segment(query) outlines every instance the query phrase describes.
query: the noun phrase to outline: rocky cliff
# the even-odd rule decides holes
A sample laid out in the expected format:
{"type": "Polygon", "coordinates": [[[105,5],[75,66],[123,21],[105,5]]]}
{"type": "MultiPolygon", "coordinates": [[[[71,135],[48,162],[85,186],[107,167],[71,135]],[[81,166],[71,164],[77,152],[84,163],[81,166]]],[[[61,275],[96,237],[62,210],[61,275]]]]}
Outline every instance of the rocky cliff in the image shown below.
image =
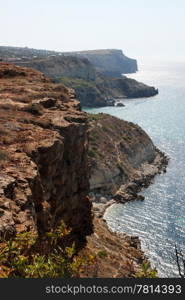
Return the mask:
{"type": "MultiPolygon", "coordinates": [[[[147,135],[137,126],[106,115],[91,116],[87,121],[87,114],[80,111],[80,104],[75,98],[74,91],[60,84],[56,84],[37,71],[0,62],[0,217],[0,235],[7,239],[16,233],[28,231],[34,231],[42,237],[45,232],[56,227],[62,219],[67,226],[71,228],[71,242],[75,241],[77,246],[81,246],[82,255],[95,256],[94,263],[85,267],[79,276],[84,277],[133,277],[140,268],[145,258],[141,250],[138,238],[132,238],[125,235],[119,235],[110,231],[102,218],[105,206],[100,203],[99,208],[89,200],[89,165],[91,173],[90,183],[92,193],[103,195],[112,194],[120,184],[130,181],[137,172],[141,172],[141,168],[146,162],[148,175],[152,173],[153,165],[151,165],[157,156],[155,148],[147,135]],[[90,138],[90,147],[87,146],[90,138]]],[[[124,190],[116,194],[117,200],[125,199],[124,190]]]]}
{"type": "Polygon", "coordinates": [[[139,70],[138,69],[137,65],[137,61],[134,59],[129,58],[123,54],[122,50],[112,49],[107,49],[103,50],[95,50],[83,51],[64,53],[66,55],[74,55],[80,57],[84,57],[88,59],[97,69],[99,71],[105,75],[112,77],[120,77],[123,73],[125,74],[130,73],[134,73],[139,70]]]}
{"type": "Polygon", "coordinates": [[[0,151],[0,234],[6,236],[28,230],[33,230],[40,233],[56,226],[61,219],[71,228],[74,236],[78,237],[78,241],[84,239],[87,234],[91,232],[91,205],[87,197],[89,186],[86,154],[87,148],[87,119],[85,114],[79,110],[79,102],[75,100],[74,92],[60,84],[54,84],[41,73],[30,69],[17,67],[9,64],[0,63],[0,142],[1,146],[0,151]]]}
{"type": "Polygon", "coordinates": [[[89,149],[88,153],[89,157],[90,177],[90,185],[91,195],[95,196],[95,200],[99,199],[103,196],[123,202],[129,200],[133,200],[137,198],[137,192],[141,190],[142,187],[149,185],[152,178],[162,170],[165,170],[167,160],[166,156],[157,149],[148,135],[137,125],[130,122],[124,121],[106,114],[97,114],[95,115],[89,115],[89,149]]]}
{"type": "Polygon", "coordinates": [[[82,51],[74,52],[61,52],[45,50],[28,48],[29,47],[16,47],[0,46],[0,59],[7,60],[13,60],[17,59],[19,61],[31,60],[37,58],[41,59],[51,57],[59,57],[64,55],[67,56],[79,57],[88,59],[97,69],[99,71],[107,75],[120,78],[121,74],[134,73],[138,70],[137,61],[134,59],[129,58],[123,54],[122,50],[113,49],[97,50],[82,51]]]}
{"type": "Polygon", "coordinates": [[[63,53],[25,48],[7,47],[0,47],[0,58],[4,61],[10,61],[21,66],[31,67],[42,72],[47,76],[53,79],[57,82],[62,82],[67,86],[75,89],[77,98],[81,101],[82,106],[93,107],[100,107],[109,105],[113,105],[116,103],[115,98],[128,98],[149,97],[157,94],[158,90],[129,78],[121,76],[127,66],[131,72],[135,72],[137,68],[137,63],[123,55],[122,51],[118,50],[95,50],[95,51],[63,53]]]}

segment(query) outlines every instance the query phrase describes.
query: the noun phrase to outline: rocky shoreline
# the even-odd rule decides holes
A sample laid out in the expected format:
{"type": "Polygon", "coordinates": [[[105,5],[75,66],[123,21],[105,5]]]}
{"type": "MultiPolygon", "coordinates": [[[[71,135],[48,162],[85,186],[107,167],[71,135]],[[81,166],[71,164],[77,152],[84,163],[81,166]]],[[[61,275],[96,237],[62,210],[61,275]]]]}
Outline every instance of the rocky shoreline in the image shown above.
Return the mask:
{"type": "Polygon", "coordinates": [[[99,197],[92,201],[93,206],[93,210],[95,214],[98,218],[104,218],[104,215],[107,209],[111,206],[117,203],[121,203],[123,204],[130,201],[135,201],[137,200],[144,201],[144,196],[140,195],[139,192],[148,187],[152,184],[154,179],[156,175],[163,173],[161,172],[166,173],[166,171],[169,160],[165,153],[156,148],[156,152],[158,153],[155,160],[154,160],[153,164],[147,164],[143,165],[141,170],[140,171],[140,177],[135,178],[127,184],[121,185],[117,192],[113,196],[112,194],[112,199],[108,199],[104,197],[99,197]]]}
{"type": "Polygon", "coordinates": [[[108,226],[104,217],[106,210],[116,203],[125,203],[129,201],[140,200],[144,200],[144,197],[137,194],[152,184],[155,176],[164,172],[165,174],[169,159],[165,154],[156,148],[158,154],[152,165],[146,165],[142,167],[141,176],[138,178],[133,179],[133,181],[121,186],[118,192],[114,195],[112,199],[108,200],[104,197],[97,202],[92,202],[93,208],[92,208],[94,216],[93,220],[94,230],[93,234],[87,238],[86,250],[92,250],[97,253],[104,251],[107,254],[103,261],[97,258],[93,268],[86,270],[86,273],[81,274],[81,277],[110,277],[114,278],[129,277],[135,277],[141,270],[143,263],[147,263],[149,267],[149,273],[152,269],[149,260],[141,248],[141,242],[139,236],[130,236],[125,233],[121,233],[113,232],[108,226]]]}

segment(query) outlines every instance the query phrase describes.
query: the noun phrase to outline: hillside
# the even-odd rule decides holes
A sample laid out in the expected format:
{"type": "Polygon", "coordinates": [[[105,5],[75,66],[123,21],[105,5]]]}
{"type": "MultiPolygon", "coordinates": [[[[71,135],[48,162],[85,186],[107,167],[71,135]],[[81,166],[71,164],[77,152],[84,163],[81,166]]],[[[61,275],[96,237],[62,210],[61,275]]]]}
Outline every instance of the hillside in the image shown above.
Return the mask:
{"type": "Polygon", "coordinates": [[[34,57],[41,58],[56,55],[60,55],[61,53],[62,52],[51,51],[49,50],[37,49],[25,47],[21,47],[5,46],[0,46],[0,59],[5,60],[9,60],[9,61],[17,59],[19,60],[30,59],[36,58],[34,57]]]}

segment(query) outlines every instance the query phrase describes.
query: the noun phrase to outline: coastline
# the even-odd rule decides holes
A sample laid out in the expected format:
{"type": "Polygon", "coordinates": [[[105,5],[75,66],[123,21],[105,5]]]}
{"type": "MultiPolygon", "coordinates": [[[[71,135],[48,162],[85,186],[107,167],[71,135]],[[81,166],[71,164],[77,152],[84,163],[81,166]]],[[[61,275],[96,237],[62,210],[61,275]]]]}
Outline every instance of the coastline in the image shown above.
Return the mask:
{"type": "MultiPolygon", "coordinates": [[[[88,128],[88,115],[79,110],[79,102],[75,100],[74,91],[59,85],[56,93],[54,84],[39,72],[6,64],[1,64],[2,77],[7,75],[6,82],[11,91],[12,99],[8,107],[2,104],[1,108],[5,111],[1,126],[3,134],[13,135],[12,128],[8,131],[4,125],[7,119],[21,128],[21,135],[16,139],[12,136],[11,141],[3,137],[2,168],[6,180],[2,182],[2,198],[8,205],[2,207],[1,226],[2,233],[12,234],[26,231],[28,228],[42,234],[57,223],[63,217],[66,224],[73,228],[72,237],[84,244],[87,238],[86,249],[97,255],[96,270],[87,272],[87,277],[134,277],[141,268],[143,262],[147,260],[142,250],[138,237],[130,237],[124,234],[113,233],[107,226],[103,216],[110,203],[105,205],[106,197],[103,203],[98,204],[98,209],[96,209],[97,203],[93,204],[94,208],[91,210],[92,203],[87,196],[89,189],[87,152],[96,161],[95,168],[99,167],[109,177],[105,177],[102,186],[101,176],[95,174],[91,182],[96,189],[103,187],[105,192],[109,193],[115,201],[123,203],[142,198],[136,194],[149,185],[156,174],[166,170],[168,158],[154,146],[150,138],[138,125],[104,114],[90,116],[92,128],[88,128]],[[35,81],[39,87],[45,86],[53,92],[53,98],[46,98],[46,94],[37,90],[37,98],[32,99],[35,89],[35,81]],[[32,80],[32,89],[26,90],[25,94],[20,94],[19,102],[15,101],[17,97],[17,90],[22,93],[20,78],[29,85],[29,80],[32,80]],[[71,174],[75,174],[72,182],[73,189],[71,189],[71,183],[61,191],[61,186],[71,174]],[[18,159],[31,167],[27,171],[30,175],[23,173],[22,166],[16,167],[18,159]],[[28,213],[27,207],[30,198],[34,208],[28,213]],[[91,149],[88,148],[88,136],[91,130],[91,149]],[[32,147],[28,147],[31,138],[27,136],[28,130],[31,135],[32,147]],[[74,151],[78,151],[78,159],[74,160],[74,151]],[[20,143],[20,136],[24,138],[24,144],[20,143]],[[8,149],[9,157],[3,156],[8,149]],[[116,182],[106,182],[110,179],[116,180],[116,182]],[[53,195],[58,196],[53,203],[53,195]],[[34,204],[41,205],[36,210],[34,204]],[[22,182],[17,180],[22,177],[22,182]],[[15,86],[15,80],[19,83],[15,86]],[[24,103],[26,97],[28,103],[24,103]],[[16,114],[13,113],[16,106],[16,114]],[[38,141],[36,134],[40,137],[38,141]],[[20,209],[24,206],[24,211],[20,209]],[[38,204],[38,195],[40,195],[38,204]]],[[[16,132],[17,127],[13,127],[16,132]]],[[[4,100],[4,92],[2,96],[4,100]]]]}

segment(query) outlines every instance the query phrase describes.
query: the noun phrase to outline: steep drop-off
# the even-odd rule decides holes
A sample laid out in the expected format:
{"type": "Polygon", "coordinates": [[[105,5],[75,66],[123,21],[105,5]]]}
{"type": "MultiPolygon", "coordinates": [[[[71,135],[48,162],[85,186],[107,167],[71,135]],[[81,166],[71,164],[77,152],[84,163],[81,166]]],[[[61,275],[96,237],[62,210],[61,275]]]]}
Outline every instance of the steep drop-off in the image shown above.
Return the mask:
{"type": "Polygon", "coordinates": [[[71,228],[75,237],[81,240],[92,230],[91,221],[91,205],[87,197],[89,186],[86,154],[87,148],[87,115],[79,110],[79,102],[75,100],[74,91],[67,88],[60,84],[54,84],[41,73],[30,69],[17,67],[9,64],[0,63],[0,179],[0,235],[7,236],[21,231],[32,230],[41,233],[53,228],[63,219],[67,226],[71,228]]]}
{"type": "Polygon", "coordinates": [[[107,76],[114,77],[119,77],[123,74],[131,73],[135,73],[138,69],[137,65],[137,61],[134,59],[129,58],[123,54],[122,50],[112,49],[102,49],[100,50],[93,50],[83,51],[64,53],[66,55],[73,55],[75,56],[87,58],[96,68],[96,69],[102,73],[107,76]]]}

